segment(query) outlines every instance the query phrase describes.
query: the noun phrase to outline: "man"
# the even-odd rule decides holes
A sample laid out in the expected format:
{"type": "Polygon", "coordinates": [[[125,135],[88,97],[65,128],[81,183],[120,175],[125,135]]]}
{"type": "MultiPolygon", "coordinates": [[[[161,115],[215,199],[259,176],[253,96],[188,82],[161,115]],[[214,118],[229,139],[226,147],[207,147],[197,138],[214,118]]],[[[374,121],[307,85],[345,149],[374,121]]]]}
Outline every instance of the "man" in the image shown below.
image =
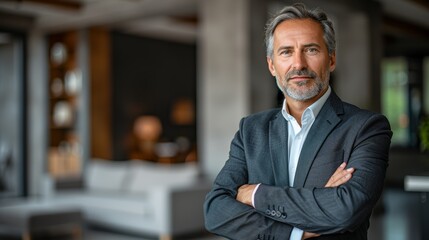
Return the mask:
{"type": "Polygon", "coordinates": [[[367,231],[372,210],[381,193],[388,162],[388,153],[392,134],[387,119],[382,115],[359,109],[355,106],[342,102],[329,85],[330,72],[334,70],[336,65],[335,44],[335,33],[331,22],[324,13],[318,10],[307,10],[301,3],[285,8],[268,23],[266,33],[267,57],[268,67],[285,97],[282,109],[271,110],[249,116],[241,120],[238,131],[232,141],[228,160],[214,182],[213,188],[206,198],[204,206],[207,230],[227,238],[240,240],[249,239],[305,239],[315,237],[322,239],[367,239],[367,231]]]}

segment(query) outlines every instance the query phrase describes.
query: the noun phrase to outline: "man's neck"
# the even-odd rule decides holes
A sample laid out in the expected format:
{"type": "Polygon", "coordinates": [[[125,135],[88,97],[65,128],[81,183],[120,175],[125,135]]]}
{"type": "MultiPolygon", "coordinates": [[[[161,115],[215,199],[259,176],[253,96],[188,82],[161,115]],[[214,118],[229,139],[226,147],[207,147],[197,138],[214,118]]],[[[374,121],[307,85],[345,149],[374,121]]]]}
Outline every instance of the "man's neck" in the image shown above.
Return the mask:
{"type": "Polygon", "coordinates": [[[286,105],[288,113],[294,117],[300,126],[302,126],[301,121],[302,115],[305,110],[319,99],[326,93],[327,89],[326,87],[326,89],[322,91],[316,96],[310,99],[303,101],[296,100],[286,95],[285,97],[286,99],[286,105]]]}
{"type": "Polygon", "coordinates": [[[299,101],[289,98],[291,97],[286,96],[286,105],[288,113],[294,117],[300,126],[301,126],[301,121],[302,115],[306,108],[312,104],[312,102],[307,103],[307,101],[299,101]]]}

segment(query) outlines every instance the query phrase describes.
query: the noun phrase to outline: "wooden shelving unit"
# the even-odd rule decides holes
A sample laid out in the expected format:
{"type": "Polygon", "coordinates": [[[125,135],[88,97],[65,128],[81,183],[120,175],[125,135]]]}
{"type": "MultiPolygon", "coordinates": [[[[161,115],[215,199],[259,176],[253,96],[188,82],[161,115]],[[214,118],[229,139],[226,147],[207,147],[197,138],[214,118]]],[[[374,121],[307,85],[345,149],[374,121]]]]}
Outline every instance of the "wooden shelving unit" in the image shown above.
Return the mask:
{"type": "Polygon", "coordinates": [[[48,35],[49,57],[49,137],[48,162],[48,172],[56,179],[80,176],[81,172],[82,159],[81,148],[81,134],[79,133],[78,118],[80,113],[79,104],[81,100],[81,94],[82,78],[78,64],[77,50],[78,46],[78,32],[74,31],[48,35]]]}

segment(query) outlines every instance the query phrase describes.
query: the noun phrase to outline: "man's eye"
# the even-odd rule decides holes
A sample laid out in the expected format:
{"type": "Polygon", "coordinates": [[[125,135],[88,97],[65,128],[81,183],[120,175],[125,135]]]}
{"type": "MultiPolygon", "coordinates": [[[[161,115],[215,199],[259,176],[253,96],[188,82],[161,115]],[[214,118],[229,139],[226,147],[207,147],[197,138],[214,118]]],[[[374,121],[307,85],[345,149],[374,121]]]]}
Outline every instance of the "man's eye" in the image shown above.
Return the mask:
{"type": "Polygon", "coordinates": [[[317,54],[319,51],[317,48],[307,48],[306,51],[308,54],[313,55],[317,54]]]}
{"type": "Polygon", "coordinates": [[[292,53],[292,51],[288,50],[287,50],[280,52],[280,55],[285,56],[290,56],[292,53]]]}

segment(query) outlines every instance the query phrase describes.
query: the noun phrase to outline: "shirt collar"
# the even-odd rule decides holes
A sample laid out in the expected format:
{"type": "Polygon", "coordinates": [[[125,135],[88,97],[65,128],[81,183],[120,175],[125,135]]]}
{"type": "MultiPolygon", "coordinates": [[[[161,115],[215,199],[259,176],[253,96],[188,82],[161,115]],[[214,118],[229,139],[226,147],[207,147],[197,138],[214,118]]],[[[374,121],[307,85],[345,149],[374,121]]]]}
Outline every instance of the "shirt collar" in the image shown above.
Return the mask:
{"type": "MultiPolygon", "coordinates": [[[[308,111],[311,111],[313,114],[314,118],[316,118],[325,103],[330,95],[331,91],[331,87],[329,85],[328,88],[326,92],[315,102],[307,108],[305,109],[304,113],[308,111]]],[[[285,98],[283,103],[282,110],[282,114],[284,118],[288,121],[290,121],[293,117],[288,113],[286,105],[286,98],[285,98]]]]}

